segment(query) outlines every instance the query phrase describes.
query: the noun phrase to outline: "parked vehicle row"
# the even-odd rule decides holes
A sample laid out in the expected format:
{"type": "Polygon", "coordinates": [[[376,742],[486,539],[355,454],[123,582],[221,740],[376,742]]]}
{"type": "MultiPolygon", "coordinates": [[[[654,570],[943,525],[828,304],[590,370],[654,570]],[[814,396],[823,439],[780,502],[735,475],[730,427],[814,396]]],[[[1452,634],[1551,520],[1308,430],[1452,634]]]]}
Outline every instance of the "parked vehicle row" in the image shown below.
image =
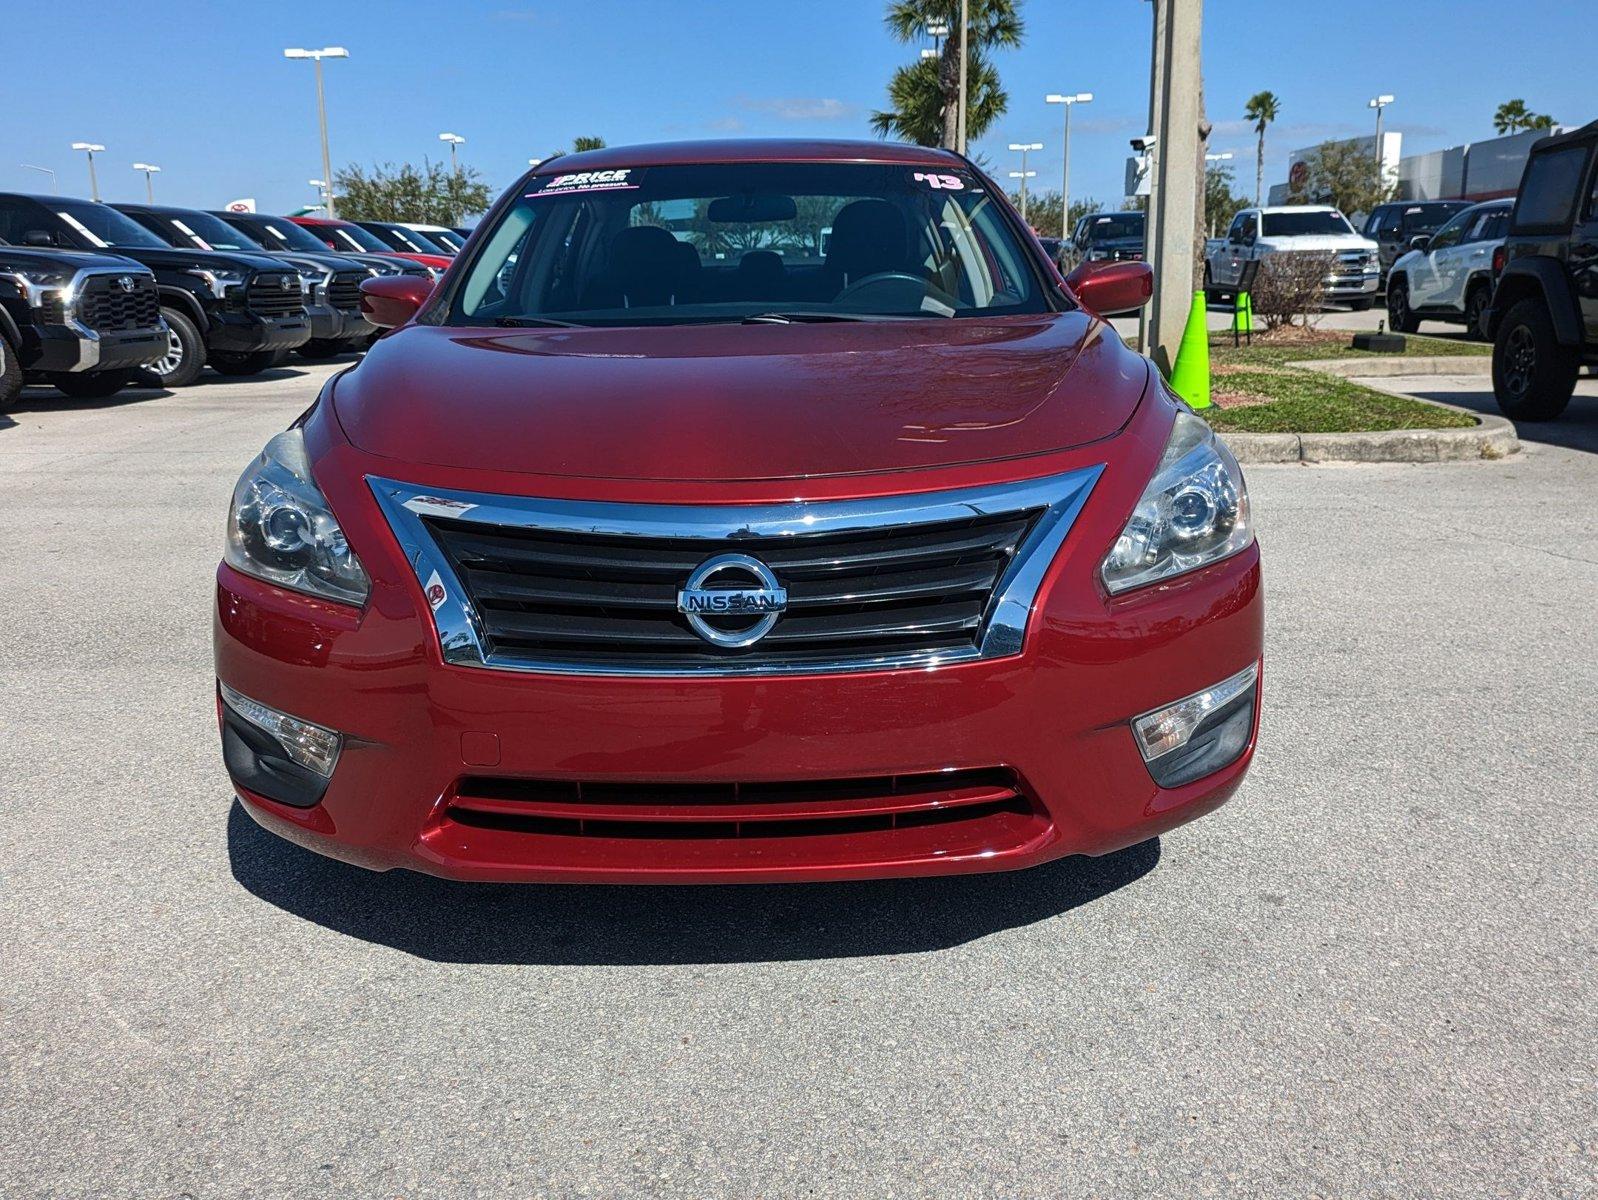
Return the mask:
{"type": "Polygon", "coordinates": [[[366,347],[379,331],[362,316],[360,283],[374,276],[412,274],[438,280],[464,240],[446,228],[215,212],[167,206],[104,203],[66,197],[0,193],[0,406],[11,402],[26,383],[50,383],[72,396],[109,396],[139,376],[164,388],[191,385],[207,365],[224,374],[251,375],[281,362],[292,351],[314,360],[366,347]]]}

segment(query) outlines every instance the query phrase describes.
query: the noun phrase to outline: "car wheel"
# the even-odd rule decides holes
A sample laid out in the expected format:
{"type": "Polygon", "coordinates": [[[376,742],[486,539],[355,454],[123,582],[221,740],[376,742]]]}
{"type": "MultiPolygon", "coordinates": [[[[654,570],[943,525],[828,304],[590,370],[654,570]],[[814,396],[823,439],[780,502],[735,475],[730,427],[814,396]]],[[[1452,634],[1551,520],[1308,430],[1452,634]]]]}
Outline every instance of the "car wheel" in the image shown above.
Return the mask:
{"type": "Polygon", "coordinates": [[[1472,288],[1467,297],[1464,312],[1466,335],[1473,340],[1482,341],[1487,340],[1484,317],[1490,302],[1491,293],[1488,284],[1482,283],[1472,288]]]}
{"type": "Polygon", "coordinates": [[[4,338],[0,336],[0,411],[6,411],[18,399],[24,384],[24,375],[14,349],[4,338]]]}
{"type": "Polygon", "coordinates": [[[1374,302],[1373,298],[1365,297],[1350,300],[1348,303],[1350,310],[1356,312],[1362,312],[1370,310],[1373,306],[1374,302]]]}
{"type": "Polygon", "coordinates": [[[214,353],[209,360],[211,367],[223,375],[234,376],[253,376],[275,365],[277,351],[258,351],[243,353],[214,353]]]}
{"type": "Polygon", "coordinates": [[[1580,367],[1579,349],[1559,345],[1549,314],[1540,299],[1526,299],[1512,306],[1500,325],[1493,352],[1492,369],[1494,392],[1502,412],[1511,419],[1529,421],[1551,420],[1562,414],[1573,392],[1580,367]]]}
{"type": "Polygon", "coordinates": [[[1390,330],[1395,333],[1413,334],[1418,330],[1419,320],[1410,309],[1407,284],[1403,278],[1390,281],[1387,292],[1387,299],[1388,322],[1390,330]]]}
{"type": "Polygon", "coordinates": [[[122,390],[132,380],[133,372],[128,370],[110,370],[83,374],[57,374],[50,377],[49,382],[67,396],[82,399],[106,398],[122,390]]]}
{"type": "Polygon", "coordinates": [[[174,308],[163,307],[161,311],[168,328],[168,346],[165,355],[144,369],[152,378],[154,385],[167,388],[177,388],[192,385],[199,377],[206,363],[206,348],[197,328],[186,314],[174,308]]]}
{"type": "Polygon", "coordinates": [[[311,340],[298,348],[298,352],[301,357],[311,361],[323,360],[337,355],[345,351],[347,345],[344,340],[321,338],[311,340]]]}

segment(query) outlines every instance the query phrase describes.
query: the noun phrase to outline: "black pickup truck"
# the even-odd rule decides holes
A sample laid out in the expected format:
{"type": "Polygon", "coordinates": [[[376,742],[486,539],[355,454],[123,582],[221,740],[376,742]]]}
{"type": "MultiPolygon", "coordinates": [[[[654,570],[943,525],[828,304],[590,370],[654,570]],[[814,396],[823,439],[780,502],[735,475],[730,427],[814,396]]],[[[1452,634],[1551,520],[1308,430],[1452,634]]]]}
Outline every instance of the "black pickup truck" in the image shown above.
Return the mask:
{"type": "Polygon", "coordinates": [[[161,318],[157,285],[153,274],[140,264],[118,256],[14,247],[0,243],[0,411],[15,400],[26,382],[51,384],[71,397],[109,397],[128,383],[134,372],[166,354],[169,333],[161,318]]]}
{"type": "Polygon", "coordinates": [[[1506,239],[1494,255],[1495,290],[1483,324],[1493,343],[1493,383],[1499,406],[1512,419],[1532,421],[1557,418],[1569,403],[1582,365],[1598,363],[1598,124],[1598,120],[1581,128],[1539,140],[1532,148],[1519,186],[1506,239]]]}
{"type": "Polygon", "coordinates": [[[157,279],[162,316],[170,330],[168,352],[150,368],[163,386],[176,387],[193,383],[207,363],[224,374],[253,374],[275,363],[281,351],[292,350],[308,341],[311,331],[300,274],[289,264],[265,255],[175,249],[109,205],[61,197],[0,193],[0,238],[20,246],[112,253],[131,259],[150,269],[157,279]]]}
{"type": "Polygon", "coordinates": [[[364,347],[377,331],[360,311],[360,283],[377,273],[375,269],[324,249],[317,253],[267,249],[240,229],[205,211],[175,207],[118,203],[113,206],[174,247],[268,255],[294,266],[306,284],[311,338],[297,350],[304,358],[319,359],[364,347]]]}

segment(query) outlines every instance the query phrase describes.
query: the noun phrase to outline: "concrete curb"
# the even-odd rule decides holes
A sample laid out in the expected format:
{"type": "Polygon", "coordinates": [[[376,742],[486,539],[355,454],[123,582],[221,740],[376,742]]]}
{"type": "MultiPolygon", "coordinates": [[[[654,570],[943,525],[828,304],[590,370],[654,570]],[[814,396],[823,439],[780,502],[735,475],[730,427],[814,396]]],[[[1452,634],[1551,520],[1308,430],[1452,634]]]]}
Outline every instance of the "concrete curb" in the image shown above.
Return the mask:
{"type": "Polygon", "coordinates": [[[1486,357],[1440,357],[1361,360],[1313,360],[1294,365],[1360,381],[1364,386],[1396,397],[1464,413],[1478,423],[1466,428],[1337,433],[1280,433],[1258,434],[1224,432],[1220,434],[1241,464],[1361,462],[1458,462],[1502,459],[1520,450],[1515,427],[1506,419],[1391,390],[1370,381],[1380,378],[1491,374],[1491,359],[1486,357]],[[1481,363],[1479,368],[1461,368],[1461,363],[1481,363]],[[1411,369],[1391,370],[1401,364],[1411,369]]]}

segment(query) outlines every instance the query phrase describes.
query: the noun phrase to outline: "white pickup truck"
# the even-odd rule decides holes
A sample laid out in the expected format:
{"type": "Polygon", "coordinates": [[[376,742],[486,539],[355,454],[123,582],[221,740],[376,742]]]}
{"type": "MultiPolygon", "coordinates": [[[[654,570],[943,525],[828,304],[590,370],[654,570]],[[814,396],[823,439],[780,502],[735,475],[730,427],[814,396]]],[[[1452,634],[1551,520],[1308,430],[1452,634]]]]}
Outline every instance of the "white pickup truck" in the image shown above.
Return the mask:
{"type": "Polygon", "coordinates": [[[1324,281],[1326,299],[1345,303],[1357,311],[1372,308],[1380,280],[1378,244],[1356,232],[1341,211],[1327,206],[1295,205],[1244,209],[1237,214],[1226,237],[1206,261],[1205,286],[1207,298],[1215,300],[1238,289],[1250,262],[1262,259],[1268,254],[1302,252],[1330,253],[1333,257],[1331,270],[1324,281]]]}

